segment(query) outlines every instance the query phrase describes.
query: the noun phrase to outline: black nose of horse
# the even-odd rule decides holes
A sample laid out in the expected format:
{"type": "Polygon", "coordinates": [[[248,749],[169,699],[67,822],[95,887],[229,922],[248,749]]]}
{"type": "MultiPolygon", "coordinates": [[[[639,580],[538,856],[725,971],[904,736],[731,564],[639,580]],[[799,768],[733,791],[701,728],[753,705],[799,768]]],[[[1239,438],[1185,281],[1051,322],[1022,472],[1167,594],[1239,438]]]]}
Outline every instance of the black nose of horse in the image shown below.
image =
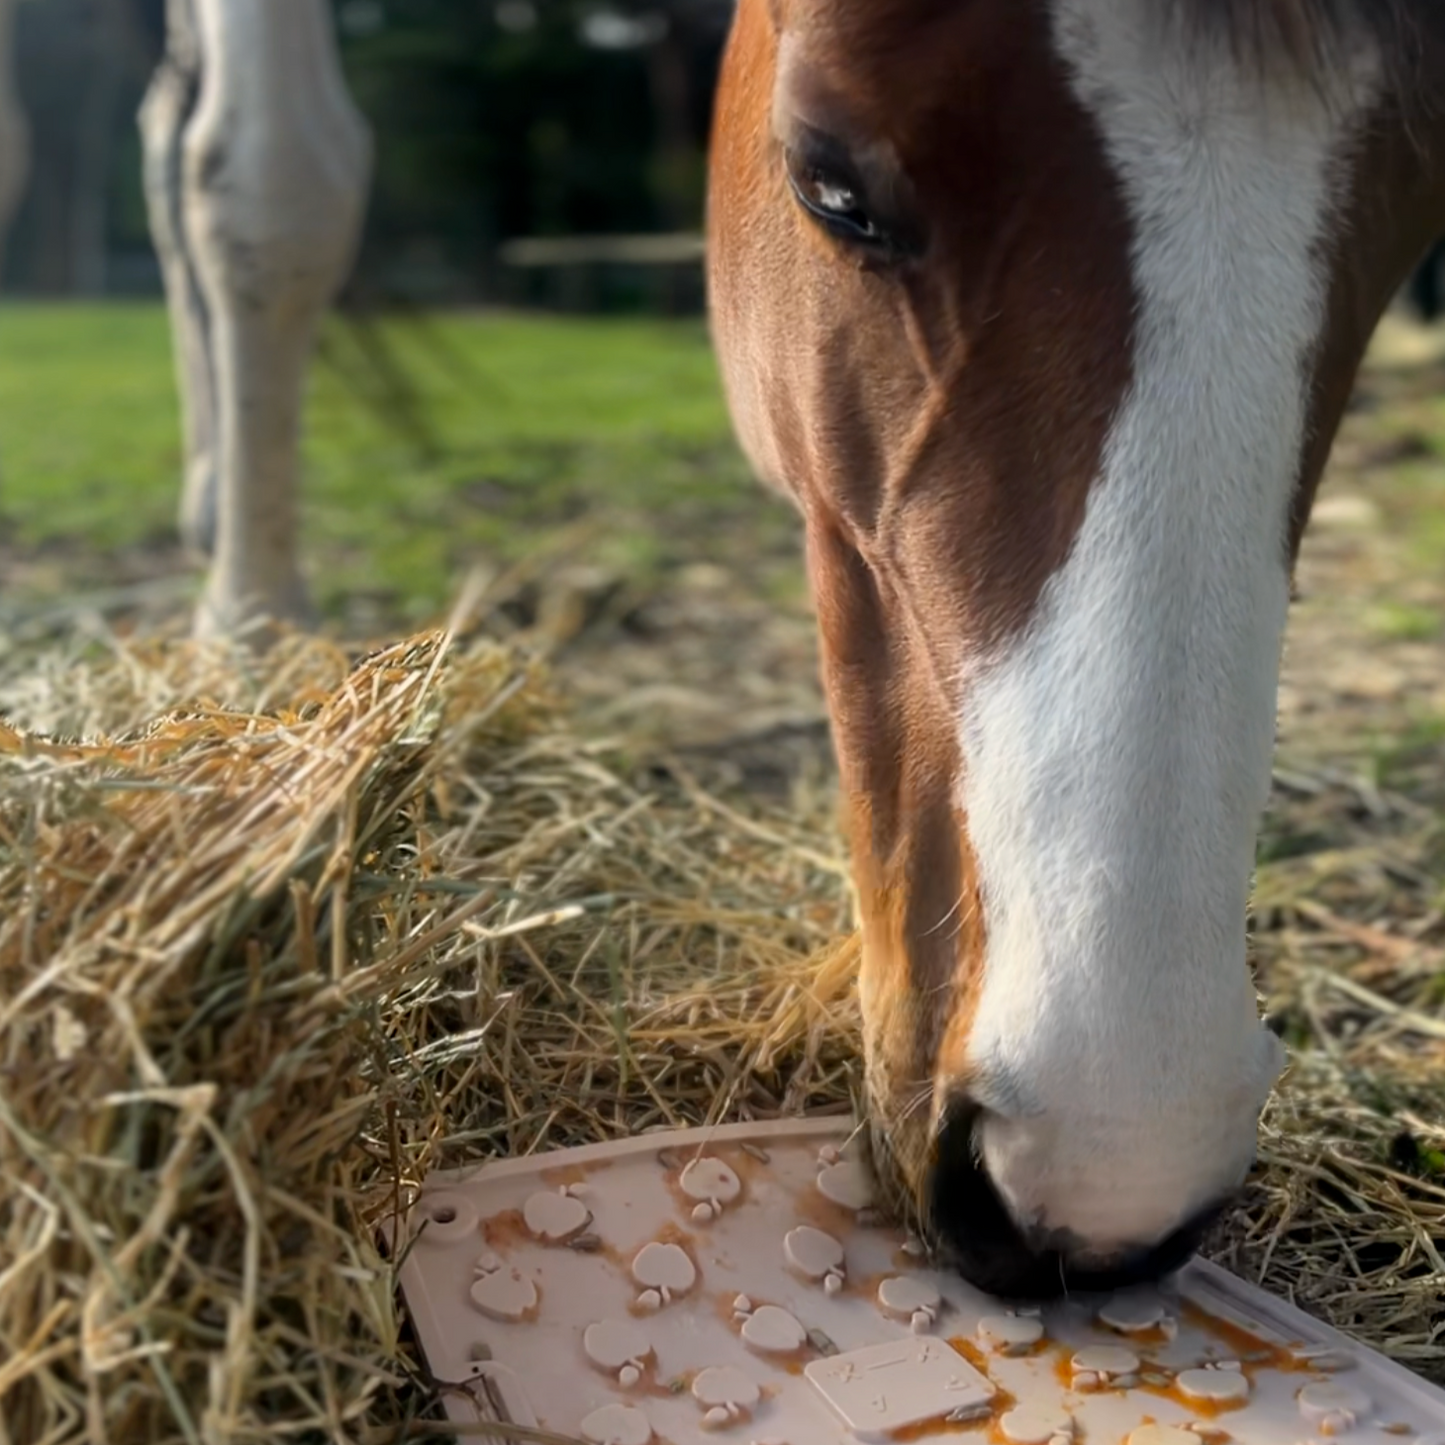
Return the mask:
{"type": "Polygon", "coordinates": [[[1049,1232],[1046,1226],[1028,1229],[1017,1224],[979,1159],[973,1138],[980,1110],[966,1102],[948,1110],[939,1136],[928,1201],[931,1225],[945,1261],[974,1286],[1002,1299],[1045,1301],[1070,1293],[1108,1292],[1156,1280],[1184,1266],[1219,1212],[1217,1207],[1193,1219],[1160,1242],[1101,1258],[1091,1251],[1088,1242],[1049,1232]]]}

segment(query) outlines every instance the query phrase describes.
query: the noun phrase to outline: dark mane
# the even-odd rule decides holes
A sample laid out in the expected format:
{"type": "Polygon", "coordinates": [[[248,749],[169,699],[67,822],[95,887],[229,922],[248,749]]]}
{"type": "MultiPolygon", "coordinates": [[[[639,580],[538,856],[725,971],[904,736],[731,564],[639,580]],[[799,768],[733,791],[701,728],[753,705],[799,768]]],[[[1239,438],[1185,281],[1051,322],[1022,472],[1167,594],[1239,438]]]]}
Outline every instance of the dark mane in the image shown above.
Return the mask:
{"type": "Polygon", "coordinates": [[[1341,75],[1364,46],[1376,46],[1393,81],[1413,89],[1425,51],[1445,47],[1445,4],[1440,0],[1157,0],[1166,25],[1183,29],[1191,43],[1226,43],[1241,60],[1260,70],[1272,71],[1285,64],[1313,80],[1324,82],[1341,75]]]}

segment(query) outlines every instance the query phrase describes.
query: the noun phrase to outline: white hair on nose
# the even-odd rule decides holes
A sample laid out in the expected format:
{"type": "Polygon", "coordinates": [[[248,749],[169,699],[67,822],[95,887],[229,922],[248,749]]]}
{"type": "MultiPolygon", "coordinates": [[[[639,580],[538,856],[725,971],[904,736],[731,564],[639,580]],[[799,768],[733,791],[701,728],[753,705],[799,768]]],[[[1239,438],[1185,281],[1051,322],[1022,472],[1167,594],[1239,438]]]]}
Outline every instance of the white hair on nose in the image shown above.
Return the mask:
{"type": "Polygon", "coordinates": [[[1322,333],[1329,279],[1322,244],[1335,206],[1350,121],[1303,85],[1262,104],[1262,93],[1226,53],[1156,47],[1145,0],[1053,0],[1054,38],[1078,97],[1097,123],[1133,223],[1132,273],[1137,299],[1132,384],[1114,421],[1078,538],[1026,631],[1001,658],[967,660],[961,730],[971,842],[977,861],[988,946],[967,1058],[987,1096],[991,1077],[1025,1086],[1028,1106],[986,1116],[978,1136],[991,1175],[1016,1214],[1102,1246],[1148,1245],[1239,1181],[1252,1160],[1258,1110],[1281,1066],[1282,1048],[1261,1026],[1246,964],[1244,924],[1259,813],[1268,794],[1281,640],[1288,602],[1287,519],[1306,426],[1310,359],[1322,333]]]}

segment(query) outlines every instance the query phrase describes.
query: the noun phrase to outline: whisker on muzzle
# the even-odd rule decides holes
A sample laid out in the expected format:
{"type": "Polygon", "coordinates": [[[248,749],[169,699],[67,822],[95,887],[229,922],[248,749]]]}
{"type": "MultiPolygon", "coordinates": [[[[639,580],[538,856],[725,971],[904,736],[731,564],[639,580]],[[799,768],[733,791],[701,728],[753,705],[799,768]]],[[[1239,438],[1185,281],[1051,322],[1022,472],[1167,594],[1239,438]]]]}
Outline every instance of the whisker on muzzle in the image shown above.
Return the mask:
{"type": "MultiPolygon", "coordinates": [[[[901,1137],[898,1126],[904,1119],[913,1115],[932,1097],[932,1084],[915,1094],[892,1124],[870,1110],[862,1136],[864,1144],[864,1164],[874,1180],[880,1212],[898,1225],[911,1231],[931,1249],[920,1202],[909,1182],[911,1177],[922,1177],[924,1170],[909,1170],[906,1160],[900,1158],[895,1140],[901,1137]]],[[[927,1152],[914,1147],[909,1153],[920,1154],[927,1152]]]]}

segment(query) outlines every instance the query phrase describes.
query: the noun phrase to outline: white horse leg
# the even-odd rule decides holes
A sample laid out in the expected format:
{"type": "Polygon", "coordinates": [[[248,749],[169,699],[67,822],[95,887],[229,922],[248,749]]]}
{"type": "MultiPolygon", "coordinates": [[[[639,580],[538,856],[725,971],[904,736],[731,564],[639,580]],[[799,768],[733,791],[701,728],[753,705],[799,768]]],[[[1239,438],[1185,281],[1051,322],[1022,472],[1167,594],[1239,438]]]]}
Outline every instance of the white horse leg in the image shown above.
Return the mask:
{"type": "Polygon", "coordinates": [[[10,224],[19,205],[28,175],[30,151],[28,126],[19,102],[14,69],[14,22],[18,0],[0,0],[0,265],[3,265],[5,242],[10,224]]]}
{"type": "Polygon", "coordinates": [[[371,135],[345,89],[327,0],[193,0],[203,66],[200,97],[182,140],[182,215],[184,232],[207,309],[216,389],[217,481],[214,561],[196,627],[202,635],[248,631],[264,620],[303,620],[309,611],[297,562],[296,487],[303,384],[318,325],[353,263],[370,175],[371,135]]]}
{"type": "Polygon", "coordinates": [[[216,523],[215,381],[210,350],[210,323],[184,230],[182,207],[182,135],[197,103],[201,81],[201,56],[192,0],[167,0],[167,50],[148,90],[138,118],[144,153],[144,186],[151,234],[161,265],[170,318],[183,429],[184,475],[180,520],[182,535],[188,545],[208,556],[214,551],[216,523]]]}

